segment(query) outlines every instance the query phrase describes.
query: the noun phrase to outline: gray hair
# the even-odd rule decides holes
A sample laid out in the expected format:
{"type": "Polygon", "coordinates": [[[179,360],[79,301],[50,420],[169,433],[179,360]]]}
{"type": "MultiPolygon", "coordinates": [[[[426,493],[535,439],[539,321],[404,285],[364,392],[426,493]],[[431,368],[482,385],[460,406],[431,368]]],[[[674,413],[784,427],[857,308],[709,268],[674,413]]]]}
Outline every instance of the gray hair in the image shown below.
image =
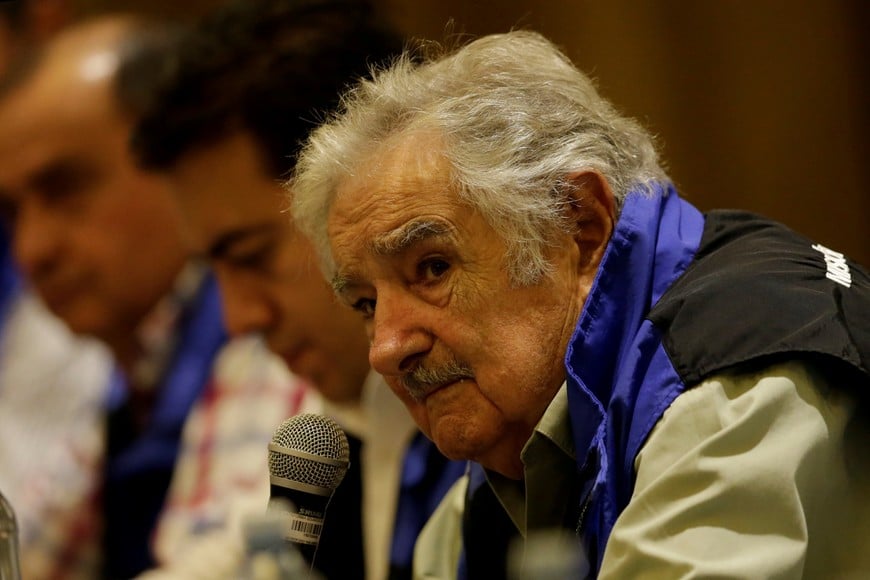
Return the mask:
{"type": "Polygon", "coordinates": [[[622,116],[597,93],[590,79],[577,69],[563,53],[541,35],[525,30],[483,37],[447,55],[418,62],[408,51],[387,70],[376,73],[371,81],[363,81],[345,96],[342,110],[313,132],[299,158],[295,175],[288,185],[292,199],[291,211],[300,229],[311,238],[320,254],[326,276],[335,274],[327,233],[327,217],[339,185],[387,141],[404,134],[429,133],[439,136],[451,172],[450,182],[458,196],[480,214],[507,243],[506,266],[515,285],[533,284],[552,270],[546,251],[557,233],[569,231],[563,205],[570,202],[570,177],[584,171],[598,171],[608,182],[615,195],[618,209],[629,191],[650,192],[653,182],[666,180],[650,135],[632,120],[622,116]]]}

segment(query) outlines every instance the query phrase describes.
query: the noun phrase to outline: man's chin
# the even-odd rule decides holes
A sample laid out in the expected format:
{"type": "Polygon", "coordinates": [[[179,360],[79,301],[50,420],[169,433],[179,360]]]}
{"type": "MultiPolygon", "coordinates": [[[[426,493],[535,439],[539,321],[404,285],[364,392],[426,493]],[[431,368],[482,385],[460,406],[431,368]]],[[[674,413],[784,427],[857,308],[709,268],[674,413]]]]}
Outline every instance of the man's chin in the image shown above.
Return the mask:
{"type": "Polygon", "coordinates": [[[92,313],[82,309],[69,306],[57,308],[49,307],[50,311],[65,324],[70,331],[77,335],[92,337],[102,340],[109,340],[114,333],[112,328],[102,316],[96,316],[92,313]]]}
{"type": "Polygon", "coordinates": [[[441,437],[435,436],[433,440],[436,446],[442,454],[447,458],[454,461],[460,461],[475,460],[478,454],[473,446],[469,446],[467,441],[460,442],[453,438],[449,437],[441,437]]]}
{"type": "Polygon", "coordinates": [[[429,436],[440,450],[443,455],[452,460],[466,460],[475,458],[480,447],[474,432],[465,415],[445,414],[435,416],[430,415],[428,420],[430,429],[429,436]]]}
{"type": "Polygon", "coordinates": [[[79,307],[70,304],[65,307],[56,310],[49,308],[52,313],[75,335],[99,340],[111,346],[116,343],[125,343],[136,331],[133,325],[120,324],[118,319],[112,319],[111,313],[104,309],[95,308],[79,307]]]}

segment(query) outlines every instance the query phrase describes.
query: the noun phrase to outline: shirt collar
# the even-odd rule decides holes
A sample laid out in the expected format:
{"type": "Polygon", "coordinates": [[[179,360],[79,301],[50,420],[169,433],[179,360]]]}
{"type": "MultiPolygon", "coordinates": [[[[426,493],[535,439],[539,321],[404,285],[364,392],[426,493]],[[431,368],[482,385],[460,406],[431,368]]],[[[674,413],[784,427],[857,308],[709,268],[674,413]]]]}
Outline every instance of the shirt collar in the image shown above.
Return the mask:
{"type": "Polygon", "coordinates": [[[601,453],[607,411],[621,358],[632,345],[650,309],[692,260],[702,234],[704,221],[699,211],[680,198],[672,186],[656,184],[651,193],[636,191],[627,196],[567,350],[565,360],[568,382],[568,396],[575,450],[584,460],[589,451],[596,449],[601,453]]]}
{"type": "Polygon", "coordinates": [[[573,508],[564,501],[568,489],[575,486],[575,458],[568,409],[567,387],[564,382],[548,407],[522,451],[521,456],[524,466],[524,480],[520,482],[512,480],[492,471],[486,471],[487,478],[493,490],[514,523],[524,536],[531,529],[542,529],[562,526],[568,509],[573,508]]]}

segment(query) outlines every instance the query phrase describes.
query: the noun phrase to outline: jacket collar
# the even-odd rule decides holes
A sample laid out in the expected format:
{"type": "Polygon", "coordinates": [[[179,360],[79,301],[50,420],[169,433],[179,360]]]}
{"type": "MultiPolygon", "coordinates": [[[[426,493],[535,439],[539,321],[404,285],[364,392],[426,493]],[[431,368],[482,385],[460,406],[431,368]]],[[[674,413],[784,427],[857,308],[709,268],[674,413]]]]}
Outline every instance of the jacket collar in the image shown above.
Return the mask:
{"type": "Polygon", "coordinates": [[[569,408],[577,458],[581,464],[591,451],[597,449],[601,462],[606,464],[603,442],[608,409],[622,355],[630,348],[649,310],[691,261],[700,241],[704,220],[699,211],[681,199],[671,184],[655,184],[652,193],[633,191],[626,198],[616,226],[602,260],[566,353],[565,361],[568,379],[569,408]]]}

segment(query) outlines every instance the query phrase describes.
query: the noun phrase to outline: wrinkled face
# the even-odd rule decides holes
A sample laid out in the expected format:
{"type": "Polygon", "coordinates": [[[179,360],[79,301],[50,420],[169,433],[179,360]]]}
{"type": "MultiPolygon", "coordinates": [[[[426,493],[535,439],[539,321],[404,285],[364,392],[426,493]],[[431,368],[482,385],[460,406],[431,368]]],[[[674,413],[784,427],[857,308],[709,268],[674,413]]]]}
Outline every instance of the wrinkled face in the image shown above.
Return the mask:
{"type": "Polygon", "coordinates": [[[550,257],[556,267],[556,274],[531,287],[512,286],[505,268],[505,243],[489,224],[450,190],[447,165],[438,154],[438,143],[421,136],[410,136],[391,147],[385,145],[378,157],[342,183],[328,218],[328,232],[338,272],[333,283],[341,299],[363,315],[371,343],[369,355],[373,368],[380,372],[409,409],[421,429],[451,458],[472,459],[510,477],[521,477],[520,451],[564,379],[563,356],[581,306],[578,249],[568,234],[555,242],[550,257]]]}
{"type": "Polygon", "coordinates": [[[14,253],[21,267],[46,304],[75,331],[111,340],[113,336],[129,333],[171,287],[185,259],[179,216],[165,181],[137,169],[126,147],[132,125],[117,111],[106,81],[92,82],[53,76],[34,79],[0,102],[0,205],[13,237],[14,253]]]}
{"type": "Polygon", "coordinates": [[[255,143],[245,133],[239,133],[185,155],[169,175],[181,206],[191,243],[198,252],[208,257],[217,275],[221,290],[225,317],[230,332],[237,335],[252,332],[262,333],[273,351],[282,357],[294,372],[310,380],[326,397],[335,401],[349,401],[357,399],[369,368],[363,324],[354,313],[338,305],[332,292],[319,270],[312,246],[290,226],[281,184],[268,173],[255,143]]]}

